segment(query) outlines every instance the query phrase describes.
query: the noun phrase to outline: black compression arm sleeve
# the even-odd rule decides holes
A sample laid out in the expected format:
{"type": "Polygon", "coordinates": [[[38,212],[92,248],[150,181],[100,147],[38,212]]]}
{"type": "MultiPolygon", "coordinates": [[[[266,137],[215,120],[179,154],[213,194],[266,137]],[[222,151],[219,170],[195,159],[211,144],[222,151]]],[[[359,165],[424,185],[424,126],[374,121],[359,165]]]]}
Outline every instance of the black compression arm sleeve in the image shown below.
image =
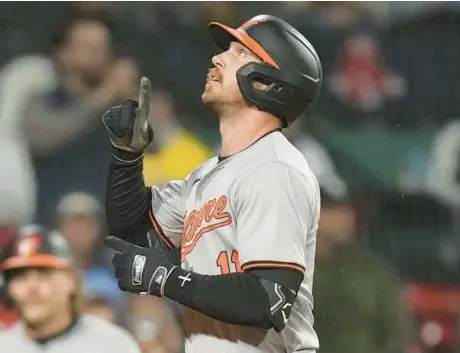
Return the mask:
{"type": "Polygon", "coordinates": [[[143,158],[141,154],[135,154],[114,149],[108,180],[106,206],[106,214],[108,230],[110,234],[134,243],[141,246],[148,246],[148,242],[145,235],[148,230],[152,228],[148,214],[150,206],[151,197],[144,183],[143,176],[143,158]]]}
{"type": "MultiPolygon", "coordinates": [[[[177,268],[169,276],[165,286],[165,295],[170,298],[188,307],[221,321],[232,324],[250,326],[266,329],[273,327],[273,318],[270,313],[271,302],[269,296],[262,286],[261,278],[280,283],[272,277],[273,273],[261,269],[254,272],[235,273],[226,275],[203,275],[177,268]]],[[[296,293],[303,278],[302,273],[293,270],[284,269],[276,271],[276,277],[292,279],[284,282],[289,282],[290,290],[296,293]]]]}
{"type": "Polygon", "coordinates": [[[249,273],[237,273],[225,275],[207,276],[179,269],[175,269],[166,282],[165,291],[166,296],[188,307],[221,321],[232,324],[258,327],[267,329],[271,327],[269,316],[267,311],[268,301],[260,285],[257,277],[249,273]],[[192,282],[187,282],[182,286],[182,280],[188,276],[192,282]]]}

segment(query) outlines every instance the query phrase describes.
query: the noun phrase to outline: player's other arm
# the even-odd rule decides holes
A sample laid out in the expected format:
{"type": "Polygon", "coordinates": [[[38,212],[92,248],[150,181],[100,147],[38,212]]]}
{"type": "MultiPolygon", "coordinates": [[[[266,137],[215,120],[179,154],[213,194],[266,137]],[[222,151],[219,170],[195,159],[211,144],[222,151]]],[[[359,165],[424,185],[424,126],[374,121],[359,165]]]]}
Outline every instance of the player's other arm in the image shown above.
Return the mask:
{"type": "Polygon", "coordinates": [[[164,295],[188,307],[221,321],[232,324],[268,329],[273,328],[279,332],[283,330],[289,318],[298,290],[303,279],[303,274],[295,270],[283,269],[265,269],[251,270],[241,273],[234,273],[226,275],[203,275],[176,268],[169,277],[165,286],[164,295]]]}
{"type": "MultiPolygon", "coordinates": [[[[160,208],[158,204],[164,204],[161,192],[156,188],[146,188],[143,178],[143,151],[153,139],[153,132],[148,122],[149,114],[151,89],[149,80],[142,77],[140,90],[139,103],[131,100],[125,100],[118,106],[112,107],[103,117],[103,122],[106,126],[113,149],[113,154],[107,184],[106,217],[109,234],[142,246],[149,246],[149,241],[145,235],[147,231],[153,228],[156,234],[165,244],[168,248],[172,248],[173,244],[165,234],[153,214],[152,205],[157,205],[158,211],[163,212],[163,216],[168,222],[167,207],[160,208]]],[[[169,184],[164,193],[168,194],[172,198],[180,192],[180,182],[169,184]]]]}
{"type": "Polygon", "coordinates": [[[279,331],[283,329],[290,315],[299,288],[303,280],[306,266],[309,272],[313,270],[313,265],[305,259],[314,258],[314,239],[307,239],[307,235],[312,226],[318,194],[315,189],[302,175],[289,166],[278,163],[271,163],[260,167],[245,179],[237,189],[234,206],[237,223],[237,247],[242,273],[213,276],[205,276],[179,269],[173,270],[165,285],[165,294],[169,297],[219,320],[235,324],[255,326],[263,328],[273,328],[279,331]],[[190,280],[185,282],[187,275],[190,280]],[[307,250],[313,253],[307,255],[307,250]]]}
{"type": "Polygon", "coordinates": [[[278,332],[283,329],[289,317],[297,292],[304,277],[307,225],[310,214],[310,202],[302,183],[297,183],[298,175],[281,167],[279,171],[262,169],[248,180],[235,197],[238,223],[238,246],[243,272],[220,275],[203,275],[173,266],[168,259],[166,253],[152,249],[144,249],[109,238],[106,244],[119,251],[119,255],[114,257],[113,264],[118,269],[115,273],[122,289],[138,293],[146,292],[158,296],[166,296],[184,305],[221,321],[233,324],[265,328],[275,328],[278,332]]]}
{"type": "Polygon", "coordinates": [[[232,324],[256,327],[266,329],[273,328],[279,332],[283,329],[288,319],[298,290],[303,278],[302,272],[290,269],[272,268],[248,270],[247,272],[222,275],[204,275],[182,269],[174,264],[174,251],[164,251],[158,239],[154,237],[152,247],[148,248],[139,247],[115,237],[110,236],[105,239],[105,244],[118,252],[112,260],[120,289],[139,294],[150,294],[161,297],[165,296],[181,304],[221,321],[232,324]]]}

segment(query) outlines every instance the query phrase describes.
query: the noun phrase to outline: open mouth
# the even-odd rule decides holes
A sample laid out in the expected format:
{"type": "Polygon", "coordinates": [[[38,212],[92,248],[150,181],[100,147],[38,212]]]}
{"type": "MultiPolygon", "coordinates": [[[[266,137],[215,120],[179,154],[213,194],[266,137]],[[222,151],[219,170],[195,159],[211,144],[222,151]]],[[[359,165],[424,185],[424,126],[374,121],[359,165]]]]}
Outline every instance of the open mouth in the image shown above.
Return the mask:
{"type": "Polygon", "coordinates": [[[207,81],[208,82],[219,82],[219,79],[216,77],[208,76],[207,81]]]}
{"type": "Polygon", "coordinates": [[[214,71],[210,71],[209,73],[208,71],[207,80],[209,82],[218,82],[220,81],[219,78],[218,74],[214,71]]]}

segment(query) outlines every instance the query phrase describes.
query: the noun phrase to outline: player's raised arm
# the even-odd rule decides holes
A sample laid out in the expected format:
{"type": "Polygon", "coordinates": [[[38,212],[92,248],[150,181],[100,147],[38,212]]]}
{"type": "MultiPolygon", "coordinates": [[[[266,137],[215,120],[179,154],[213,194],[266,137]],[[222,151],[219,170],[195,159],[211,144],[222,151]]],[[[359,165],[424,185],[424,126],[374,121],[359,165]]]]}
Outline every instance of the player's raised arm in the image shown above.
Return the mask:
{"type": "Polygon", "coordinates": [[[147,188],[144,183],[143,176],[143,152],[153,139],[153,131],[149,123],[151,95],[151,84],[148,78],[144,77],[140,80],[139,101],[127,99],[105,113],[102,119],[109,135],[110,141],[113,147],[113,156],[110,169],[107,188],[106,211],[107,223],[109,234],[139,245],[148,246],[148,241],[145,235],[152,227],[168,248],[173,248],[174,244],[165,234],[164,227],[174,235],[182,226],[179,216],[182,212],[179,201],[182,190],[182,182],[170,182],[162,192],[156,188],[147,188]]]}

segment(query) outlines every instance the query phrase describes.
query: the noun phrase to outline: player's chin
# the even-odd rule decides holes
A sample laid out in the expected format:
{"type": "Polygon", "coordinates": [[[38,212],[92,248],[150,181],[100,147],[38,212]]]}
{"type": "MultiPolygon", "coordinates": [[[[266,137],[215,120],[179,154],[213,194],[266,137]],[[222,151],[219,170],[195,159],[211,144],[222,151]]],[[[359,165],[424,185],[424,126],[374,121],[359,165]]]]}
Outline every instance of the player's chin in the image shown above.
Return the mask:
{"type": "Polygon", "coordinates": [[[30,326],[38,325],[40,323],[45,320],[46,316],[47,318],[48,310],[44,307],[37,307],[39,306],[31,308],[31,307],[22,308],[19,310],[21,314],[23,321],[27,322],[30,326]]]}
{"type": "Polygon", "coordinates": [[[213,92],[207,91],[205,90],[202,94],[201,99],[204,104],[211,104],[215,103],[216,99],[215,94],[211,93],[213,92]]]}
{"type": "Polygon", "coordinates": [[[204,90],[201,97],[203,103],[206,104],[214,104],[221,100],[221,87],[215,82],[208,82],[205,86],[204,90]]]}

